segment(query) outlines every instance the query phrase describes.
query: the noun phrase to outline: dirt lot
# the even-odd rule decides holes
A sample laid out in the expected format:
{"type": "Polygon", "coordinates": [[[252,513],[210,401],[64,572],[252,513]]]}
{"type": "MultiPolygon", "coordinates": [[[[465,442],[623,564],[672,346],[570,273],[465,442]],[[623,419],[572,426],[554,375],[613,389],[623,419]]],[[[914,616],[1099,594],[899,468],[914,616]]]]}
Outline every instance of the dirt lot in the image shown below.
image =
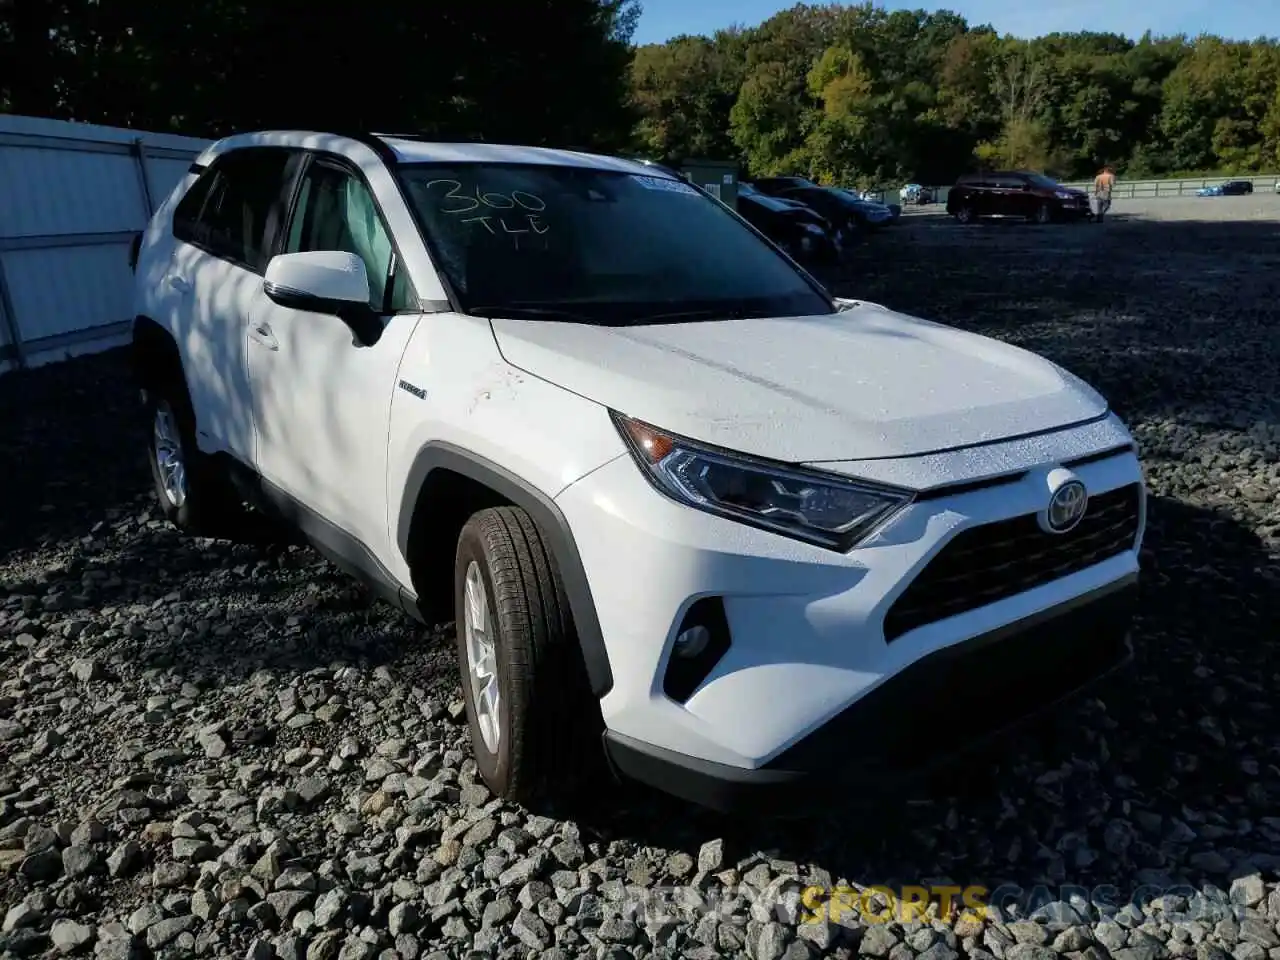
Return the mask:
{"type": "MultiPolygon", "coordinates": [[[[403,957],[530,956],[806,958],[820,954],[912,960],[1050,960],[1062,953],[1076,960],[1280,960],[1280,646],[1280,314],[1280,208],[1271,198],[1168,201],[1141,214],[1122,200],[1103,226],[960,225],[915,215],[864,245],[835,285],[840,292],[1016,342],[1049,355],[1098,386],[1135,429],[1152,493],[1135,667],[1082,704],[990,748],[911,795],[784,824],[730,822],[636,790],[599,798],[592,811],[524,811],[493,801],[473,781],[446,641],[363,597],[310,551],[185,542],[159,522],[148,498],[136,405],[118,353],[0,378],[0,443],[6,493],[0,552],[0,954],[97,949],[99,956],[403,957]],[[837,924],[796,922],[795,900],[803,886],[947,885],[1012,891],[1001,909],[951,922],[891,922],[836,909],[837,924]],[[645,904],[630,894],[679,885],[678,901],[645,904]],[[1265,200],[1272,217],[1225,219],[1265,200]]],[[[952,729],[919,735],[962,738],[964,717],[952,729]]]]}

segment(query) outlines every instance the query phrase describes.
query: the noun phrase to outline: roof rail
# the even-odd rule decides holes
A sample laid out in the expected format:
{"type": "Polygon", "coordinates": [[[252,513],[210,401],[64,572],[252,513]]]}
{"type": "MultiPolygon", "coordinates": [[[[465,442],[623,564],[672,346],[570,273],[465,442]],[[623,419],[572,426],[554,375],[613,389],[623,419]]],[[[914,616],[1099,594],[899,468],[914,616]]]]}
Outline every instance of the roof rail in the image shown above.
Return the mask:
{"type": "Polygon", "coordinates": [[[337,129],[329,129],[322,131],[357,141],[373,150],[383,161],[389,165],[395,164],[398,158],[392,147],[382,138],[391,135],[373,133],[366,131],[356,131],[337,129]]]}

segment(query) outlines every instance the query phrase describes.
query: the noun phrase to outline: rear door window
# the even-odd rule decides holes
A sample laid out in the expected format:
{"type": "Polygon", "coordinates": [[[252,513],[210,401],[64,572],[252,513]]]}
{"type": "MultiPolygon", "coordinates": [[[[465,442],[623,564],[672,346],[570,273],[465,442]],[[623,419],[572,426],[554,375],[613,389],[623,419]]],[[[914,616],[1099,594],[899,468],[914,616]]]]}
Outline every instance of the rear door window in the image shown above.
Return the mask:
{"type": "Polygon", "coordinates": [[[263,273],[282,214],[282,190],[293,153],[281,148],[246,148],[228,153],[216,159],[175,210],[174,231],[178,239],[195,245],[220,258],[228,260],[258,273],[263,273]]]}

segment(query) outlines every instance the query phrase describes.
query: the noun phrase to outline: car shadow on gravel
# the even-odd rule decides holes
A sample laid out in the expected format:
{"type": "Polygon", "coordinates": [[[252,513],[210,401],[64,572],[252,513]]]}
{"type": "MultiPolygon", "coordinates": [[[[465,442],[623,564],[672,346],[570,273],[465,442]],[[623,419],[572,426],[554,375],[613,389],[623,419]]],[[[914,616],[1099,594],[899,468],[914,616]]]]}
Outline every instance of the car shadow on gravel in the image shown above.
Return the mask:
{"type": "MultiPolygon", "coordinates": [[[[1280,617],[1280,588],[1275,557],[1249,529],[1217,511],[1162,497],[1151,499],[1132,666],[1101,682],[1085,697],[983,745],[909,790],[838,803],[784,818],[729,817],[696,808],[643,788],[619,785],[614,799],[574,813],[587,833],[696,854],[700,838],[723,837],[727,865],[758,852],[819,871],[808,878],[834,884],[838,878],[864,886],[950,883],[994,889],[1011,883],[1021,890],[1112,884],[1126,898],[1139,887],[1228,886],[1231,877],[1280,867],[1280,820],[1258,833],[1257,822],[1275,814],[1280,798],[1280,737],[1274,681],[1280,662],[1273,634],[1280,617]]],[[[919,736],[963,737],[964,718],[957,716],[954,731],[921,730],[919,736]]]]}
{"type": "Polygon", "coordinates": [[[1275,304],[1280,298],[1280,221],[1155,220],[1132,216],[1112,222],[1036,226],[1005,221],[966,227],[933,216],[899,225],[855,250],[843,268],[818,275],[836,295],[875,301],[896,310],[1005,340],[1049,357],[1098,388],[1122,416],[1177,415],[1208,423],[1230,408],[1230,426],[1280,425],[1280,397],[1240,373],[1276,361],[1275,304]]]}
{"type": "Polygon", "coordinates": [[[0,377],[0,463],[4,463],[5,504],[0,513],[0,562],[6,561],[13,552],[31,552],[60,540],[92,536],[94,524],[108,524],[132,508],[149,482],[142,411],[137,391],[130,380],[124,349],[77,358],[49,367],[13,371],[0,377]]]}
{"type": "Polygon", "coordinates": [[[338,663],[374,668],[422,653],[423,630],[398,611],[378,601],[313,551],[279,539],[277,528],[246,532],[242,543],[187,538],[171,527],[156,510],[145,453],[148,436],[123,349],[0,376],[0,461],[6,464],[7,503],[0,513],[0,592],[26,596],[32,613],[54,613],[72,625],[93,620],[93,630],[112,631],[98,644],[106,655],[153,668],[182,667],[225,678],[242,678],[260,669],[306,670],[338,663]]]}

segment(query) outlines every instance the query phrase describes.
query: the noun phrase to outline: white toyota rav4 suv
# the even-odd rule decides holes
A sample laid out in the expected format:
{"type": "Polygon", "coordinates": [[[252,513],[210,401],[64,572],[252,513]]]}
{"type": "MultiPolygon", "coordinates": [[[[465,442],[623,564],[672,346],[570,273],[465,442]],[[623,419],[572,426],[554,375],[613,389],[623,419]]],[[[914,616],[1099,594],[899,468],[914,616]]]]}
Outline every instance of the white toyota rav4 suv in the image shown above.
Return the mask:
{"type": "Polygon", "coordinates": [[[552,149],[426,142],[408,137],[270,131],[229,137],[205,150],[135,245],[134,359],[152,427],[151,459],[159,504],[178,527],[213,537],[232,528],[249,504],[286,518],[325,554],[423,622],[456,621],[457,656],[478,771],[495,793],[520,801],[570,782],[604,756],[614,772],[716,808],[793,797],[792,786],[893,778],[1078,689],[1128,659],[1130,610],[1147,507],[1133,438],[1099,395],[1069,373],[1024,350],[859,301],[837,299],[725,206],[679,179],[636,162],[552,149]]]}

